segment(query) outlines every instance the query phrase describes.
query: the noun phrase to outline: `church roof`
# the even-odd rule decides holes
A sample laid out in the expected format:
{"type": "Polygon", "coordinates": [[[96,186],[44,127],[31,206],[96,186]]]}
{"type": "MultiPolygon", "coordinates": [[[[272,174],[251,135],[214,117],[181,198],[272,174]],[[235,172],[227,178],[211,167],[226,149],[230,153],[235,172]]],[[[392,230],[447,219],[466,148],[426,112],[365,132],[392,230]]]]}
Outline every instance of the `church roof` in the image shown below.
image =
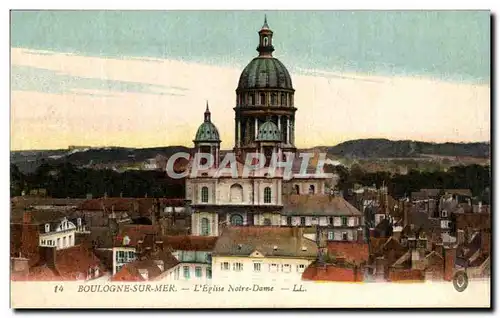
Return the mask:
{"type": "Polygon", "coordinates": [[[256,140],[259,141],[270,141],[279,142],[283,139],[281,139],[281,134],[276,124],[275,124],[271,121],[266,121],[259,129],[258,134],[256,140]]]}
{"type": "Polygon", "coordinates": [[[245,67],[241,74],[238,85],[238,89],[249,89],[270,88],[293,89],[291,77],[288,71],[282,62],[273,57],[256,57],[245,67]]]}

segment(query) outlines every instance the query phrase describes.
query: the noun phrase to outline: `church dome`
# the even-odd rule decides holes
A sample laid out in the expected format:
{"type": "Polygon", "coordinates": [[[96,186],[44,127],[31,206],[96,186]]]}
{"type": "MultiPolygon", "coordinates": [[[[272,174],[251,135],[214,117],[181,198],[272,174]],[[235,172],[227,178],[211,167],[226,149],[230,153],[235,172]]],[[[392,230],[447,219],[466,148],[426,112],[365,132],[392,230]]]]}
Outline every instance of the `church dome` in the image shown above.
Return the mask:
{"type": "Polygon", "coordinates": [[[274,57],[259,57],[261,56],[255,58],[246,66],[241,74],[238,85],[238,89],[249,89],[270,88],[293,89],[291,77],[284,64],[274,57]]]}
{"type": "Polygon", "coordinates": [[[206,110],[204,114],[204,121],[199,127],[195,136],[194,142],[220,142],[219,133],[217,128],[211,121],[211,114],[209,110],[208,102],[207,100],[206,110]]]}
{"type": "Polygon", "coordinates": [[[211,122],[203,122],[199,127],[196,134],[194,142],[220,142],[220,139],[218,130],[215,125],[211,122]]]}
{"type": "Polygon", "coordinates": [[[283,139],[281,139],[281,134],[276,124],[271,121],[268,121],[261,125],[261,126],[258,131],[258,134],[256,140],[259,141],[270,141],[279,142],[283,139]]]}

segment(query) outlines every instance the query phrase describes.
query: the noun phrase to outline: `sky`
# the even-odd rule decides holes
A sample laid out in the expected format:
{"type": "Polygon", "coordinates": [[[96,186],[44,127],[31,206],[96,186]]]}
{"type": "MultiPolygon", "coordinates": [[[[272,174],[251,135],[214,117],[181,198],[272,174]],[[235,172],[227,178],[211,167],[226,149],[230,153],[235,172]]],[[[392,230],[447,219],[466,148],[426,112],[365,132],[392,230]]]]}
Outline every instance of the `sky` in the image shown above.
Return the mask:
{"type": "Polygon", "coordinates": [[[232,148],[234,139],[234,115],[235,91],[241,71],[256,54],[258,32],[266,13],[270,27],[274,32],[274,56],[284,63],[290,72],[295,90],[296,120],[296,146],[300,148],[335,144],[356,138],[387,138],[395,140],[407,139],[440,142],[490,141],[490,15],[485,11],[169,11],[11,11],[11,150],[66,148],[70,145],[144,147],[179,145],[191,146],[208,100],[212,114],[212,120],[219,129],[224,149],[232,148]]]}

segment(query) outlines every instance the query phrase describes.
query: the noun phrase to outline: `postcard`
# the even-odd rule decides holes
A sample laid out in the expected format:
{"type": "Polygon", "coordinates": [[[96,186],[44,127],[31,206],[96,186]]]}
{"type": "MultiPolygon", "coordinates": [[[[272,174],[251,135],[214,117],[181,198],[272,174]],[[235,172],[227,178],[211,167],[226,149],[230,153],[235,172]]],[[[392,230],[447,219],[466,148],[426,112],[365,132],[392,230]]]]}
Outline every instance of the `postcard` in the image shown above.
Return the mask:
{"type": "Polygon", "coordinates": [[[32,11],[12,10],[11,15],[10,284],[11,308],[491,308],[491,270],[490,31],[490,11],[32,11]]]}

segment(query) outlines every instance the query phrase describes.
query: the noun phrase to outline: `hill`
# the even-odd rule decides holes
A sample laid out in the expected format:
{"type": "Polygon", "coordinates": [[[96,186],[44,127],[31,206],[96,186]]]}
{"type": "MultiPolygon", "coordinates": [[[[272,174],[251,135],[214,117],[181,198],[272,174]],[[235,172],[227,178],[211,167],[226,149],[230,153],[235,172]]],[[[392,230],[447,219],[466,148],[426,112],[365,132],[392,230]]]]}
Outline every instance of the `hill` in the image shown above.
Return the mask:
{"type": "Polygon", "coordinates": [[[335,146],[327,148],[327,152],[331,155],[350,158],[414,158],[430,156],[455,157],[466,157],[489,158],[490,154],[490,144],[486,142],[464,143],[435,143],[405,140],[393,141],[386,139],[359,139],[345,142],[335,146]]]}

